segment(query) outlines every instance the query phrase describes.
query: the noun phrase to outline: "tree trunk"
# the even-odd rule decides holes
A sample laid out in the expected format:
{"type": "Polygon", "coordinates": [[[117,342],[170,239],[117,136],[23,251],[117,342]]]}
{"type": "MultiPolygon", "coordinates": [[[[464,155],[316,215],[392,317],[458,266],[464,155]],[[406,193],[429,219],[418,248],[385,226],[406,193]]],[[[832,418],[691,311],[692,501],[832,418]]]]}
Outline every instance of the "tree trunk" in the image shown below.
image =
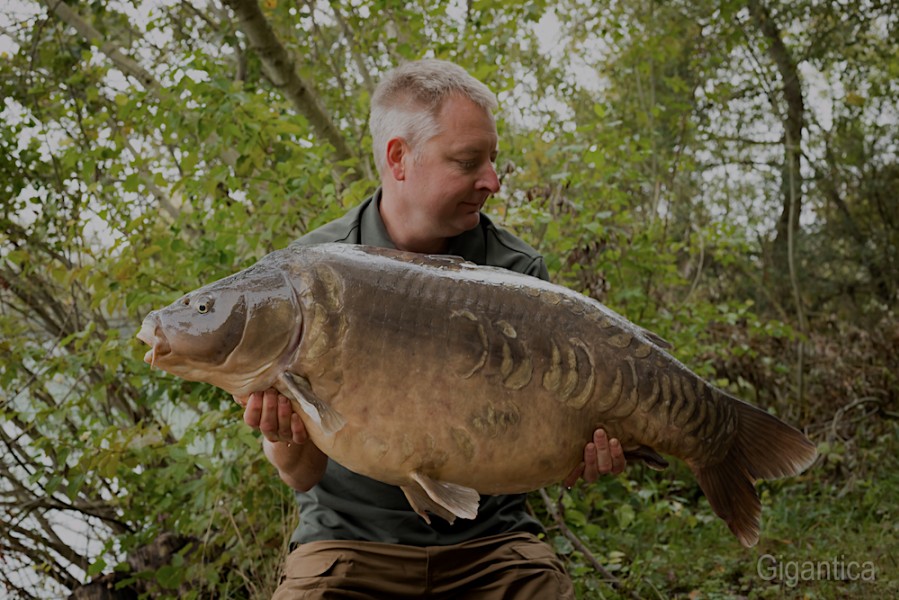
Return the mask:
{"type": "Polygon", "coordinates": [[[780,30],[772,18],[770,9],[761,0],[748,0],[747,5],[757,27],[768,43],[767,52],[776,65],[782,81],[781,100],[786,110],[781,110],[776,103],[774,108],[782,122],[784,133],[784,155],[782,167],[782,210],[777,223],[774,247],[775,266],[785,273],[788,267],[789,239],[798,232],[799,217],[802,206],[801,146],[805,115],[805,104],[797,62],[785,44],[780,30]]]}

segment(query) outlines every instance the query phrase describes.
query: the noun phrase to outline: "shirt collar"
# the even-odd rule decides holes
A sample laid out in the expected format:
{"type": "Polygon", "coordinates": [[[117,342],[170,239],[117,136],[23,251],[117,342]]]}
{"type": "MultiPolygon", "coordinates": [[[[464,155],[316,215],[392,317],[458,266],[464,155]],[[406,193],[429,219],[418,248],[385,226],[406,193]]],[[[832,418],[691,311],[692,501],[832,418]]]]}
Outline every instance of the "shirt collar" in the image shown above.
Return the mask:
{"type": "MultiPolygon", "coordinates": [[[[383,191],[379,188],[374,194],[371,202],[364,210],[360,219],[360,244],[389,248],[397,248],[390,238],[380,214],[380,204],[383,191]]],[[[481,223],[476,227],[450,239],[446,254],[459,256],[477,264],[484,264],[486,260],[486,242],[484,230],[484,225],[489,222],[486,216],[481,213],[481,223]]]]}
{"type": "Polygon", "coordinates": [[[390,238],[385,225],[380,215],[380,205],[382,194],[381,188],[378,188],[373,195],[372,200],[363,211],[360,220],[360,243],[364,245],[396,249],[396,247],[390,238]]]}

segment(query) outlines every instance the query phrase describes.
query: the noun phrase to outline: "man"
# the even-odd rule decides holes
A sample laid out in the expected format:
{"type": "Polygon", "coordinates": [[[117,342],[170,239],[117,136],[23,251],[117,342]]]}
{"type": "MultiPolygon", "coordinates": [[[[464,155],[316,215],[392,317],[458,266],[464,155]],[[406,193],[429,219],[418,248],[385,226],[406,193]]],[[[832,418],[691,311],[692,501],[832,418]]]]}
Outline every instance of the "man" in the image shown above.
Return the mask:
{"type": "MultiPolygon", "coordinates": [[[[284,579],[274,598],[517,598],[573,598],[572,583],[551,548],[536,537],[542,533],[541,525],[527,512],[523,495],[482,497],[476,520],[457,519],[453,526],[436,517],[430,526],[411,509],[401,489],[357,475],[330,460],[308,440],[302,423],[285,398],[272,389],[246,398],[245,423],[262,431],[264,452],[284,482],[296,490],[302,519],[293,536],[284,579]]],[[[548,279],[542,257],[525,243],[494,225],[479,211],[500,186],[494,165],[498,139],[493,113],[498,104],[492,91],[454,64],[434,59],[405,64],[387,74],[372,98],[370,126],[381,187],[371,198],[339,219],[301,238],[298,243],[344,242],[396,248],[413,252],[454,254],[479,264],[497,266],[548,279]]],[[[620,473],[626,465],[620,444],[600,429],[585,447],[583,464],[565,479],[570,486],[580,477],[593,482],[600,473],[620,473]]]]}

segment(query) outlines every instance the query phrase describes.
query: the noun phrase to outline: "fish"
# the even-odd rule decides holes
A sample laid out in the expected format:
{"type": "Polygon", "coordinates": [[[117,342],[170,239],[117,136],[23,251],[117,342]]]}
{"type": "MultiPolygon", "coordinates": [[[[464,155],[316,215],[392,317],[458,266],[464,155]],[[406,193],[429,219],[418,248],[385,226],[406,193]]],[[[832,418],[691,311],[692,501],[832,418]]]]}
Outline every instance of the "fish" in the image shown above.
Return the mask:
{"type": "Polygon", "coordinates": [[[143,360],[184,380],[209,383],[239,397],[274,387],[287,398],[302,419],[311,441],[328,456],[352,471],[401,488],[413,509],[430,523],[429,513],[448,520],[476,517],[480,495],[525,493],[560,482],[582,462],[584,446],[598,427],[619,440],[629,460],[637,458],[658,469],[668,466],[664,453],[687,463],[712,508],[745,547],[759,541],[761,505],[754,483],[799,474],[816,460],[816,446],[796,428],[708,383],[671,355],[669,344],[594,299],[559,285],[497,267],[478,266],[458,258],[339,243],[310,245],[295,244],[268,254],[246,269],[192,291],[144,319],[137,338],[150,346],[143,360]]]}

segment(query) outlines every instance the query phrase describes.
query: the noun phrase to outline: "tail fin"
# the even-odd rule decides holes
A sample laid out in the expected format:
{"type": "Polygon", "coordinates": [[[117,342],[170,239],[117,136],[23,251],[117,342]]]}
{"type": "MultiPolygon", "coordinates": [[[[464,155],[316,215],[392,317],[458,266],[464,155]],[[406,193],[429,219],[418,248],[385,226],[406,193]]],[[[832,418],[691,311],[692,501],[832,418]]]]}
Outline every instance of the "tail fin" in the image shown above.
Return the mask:
{"type": "Polygon", "coordinates": [[[728,398],[735,403],[737,427],[734,441],[724,459],[712,465],[691,464],[700,486],[716,514],[724,520],[743,546],[750,547],[758,543],[761,506],[754,484],[757,479],[775,479],[798,474],[810,466],[817,456],[815,445],[799,431],[760,409],[734,398],[728,398]]]}

